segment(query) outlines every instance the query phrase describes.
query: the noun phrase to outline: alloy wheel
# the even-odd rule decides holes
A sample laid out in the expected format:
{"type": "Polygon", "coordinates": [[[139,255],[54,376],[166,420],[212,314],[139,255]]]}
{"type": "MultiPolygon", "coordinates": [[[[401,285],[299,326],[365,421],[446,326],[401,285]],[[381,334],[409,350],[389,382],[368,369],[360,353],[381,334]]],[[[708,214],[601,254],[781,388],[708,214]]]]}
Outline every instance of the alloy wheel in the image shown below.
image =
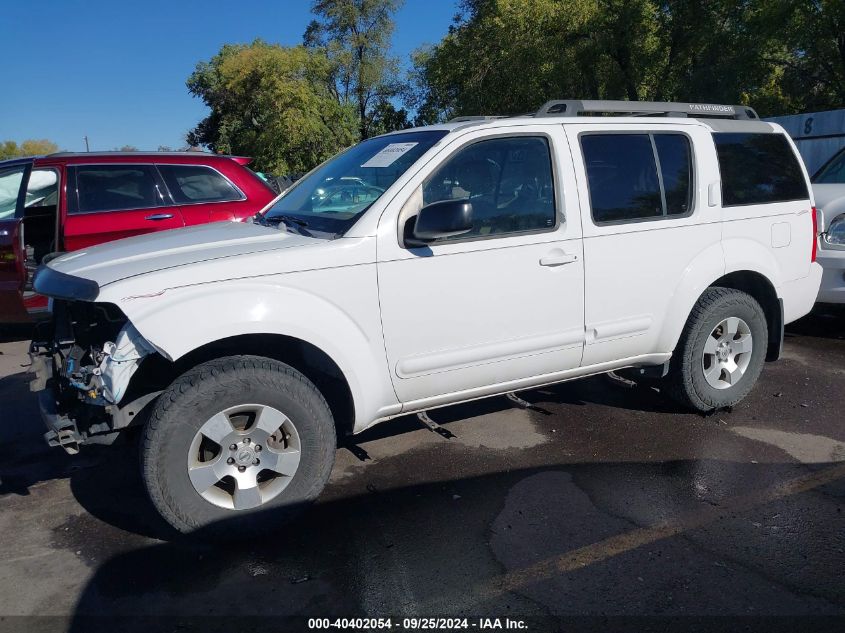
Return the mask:
{"type": "Polygon", "coordinates": [[[750,328],[745,321],[737,317],[728,317],[720,322],[712,331],[705,342],[702,359],[702,366],[705,378],[708,384],[715,389],[727,389],[737,384],[745,374],[751,360],[753,345],[753,341],[750,328]]]}
{"type": "Polygon", "coordinates": [[[254,404],[246,404],[229,408],[214,415],[199,428],[190,446],[187,458],[188,475],[195,490],[206,500],[220,507],[237,510],[247,510],[259,507],[277,496],[289,485],[299,466],[301,454],[300,436],[291,420],[282,412],[270,406],[254,404]]]}

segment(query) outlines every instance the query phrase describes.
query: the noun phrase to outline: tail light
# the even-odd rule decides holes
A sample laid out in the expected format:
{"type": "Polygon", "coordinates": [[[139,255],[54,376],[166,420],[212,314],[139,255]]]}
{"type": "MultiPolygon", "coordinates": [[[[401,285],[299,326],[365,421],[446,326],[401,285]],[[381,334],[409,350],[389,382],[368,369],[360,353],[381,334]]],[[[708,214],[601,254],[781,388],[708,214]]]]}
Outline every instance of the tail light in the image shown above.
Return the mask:
{"type": "Polygon", "coordinates": [[[816,262],[817,257],[819,225],[818,220],[818,211],[814,206],[811,210],[812,224],[812,238],[811,259],[811,263],[816,262]]]}

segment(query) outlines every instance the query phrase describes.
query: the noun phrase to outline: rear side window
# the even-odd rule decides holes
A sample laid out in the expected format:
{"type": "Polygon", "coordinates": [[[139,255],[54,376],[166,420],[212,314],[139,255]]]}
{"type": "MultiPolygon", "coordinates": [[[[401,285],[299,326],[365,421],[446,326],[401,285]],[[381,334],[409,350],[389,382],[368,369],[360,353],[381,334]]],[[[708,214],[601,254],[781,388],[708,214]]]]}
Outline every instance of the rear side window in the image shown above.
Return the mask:
{"type": "Polygon", "coordinates": [[[777,133],[713,133],[717,151],[721,175],[723,206],[736,206],[802,200],[809,199],[808,189],[799,162],[785,136],[777,133]]]}
{"type": "Polygon", "coordinates": [[[165,205],[164,200],[159,190],[156,172],[154,166],[133,164],[127,165],[111,164],[109,165],[83,165],[70,168],[71,175],[70,182],[75,182],[75,195],[69,195],[69,213],[84,213],[152,208],[165,205]]]}
{"type": "Polygon", "coordinates": [[[181,204],[209,202],[237,201],[244,198],[240,191],[224,176],[210,167],[193,165],[159,165],[158,168],[176,203],[181,204]]]}
{"type": "Polygon", "coordinates": [[[585,134],[580,138],[586,166],[593,220],[598,224],[626,222],[688,214],[692,205],[692,164],[689,140],[684,134],[657,133],[627,134],[585,134]]]}

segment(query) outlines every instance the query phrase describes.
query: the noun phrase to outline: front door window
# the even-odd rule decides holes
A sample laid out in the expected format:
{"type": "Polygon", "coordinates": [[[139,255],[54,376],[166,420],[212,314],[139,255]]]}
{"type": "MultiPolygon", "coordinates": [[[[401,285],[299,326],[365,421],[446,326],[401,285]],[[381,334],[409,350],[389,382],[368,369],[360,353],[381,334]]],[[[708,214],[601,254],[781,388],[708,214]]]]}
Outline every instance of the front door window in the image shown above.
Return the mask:
{"type": "Polygon", "coordinates": [[[7,219],[14,217],[20,192],[21,184],[26,167],[24,166],[19,166],[0,171],[0,220],[7,219]]]}

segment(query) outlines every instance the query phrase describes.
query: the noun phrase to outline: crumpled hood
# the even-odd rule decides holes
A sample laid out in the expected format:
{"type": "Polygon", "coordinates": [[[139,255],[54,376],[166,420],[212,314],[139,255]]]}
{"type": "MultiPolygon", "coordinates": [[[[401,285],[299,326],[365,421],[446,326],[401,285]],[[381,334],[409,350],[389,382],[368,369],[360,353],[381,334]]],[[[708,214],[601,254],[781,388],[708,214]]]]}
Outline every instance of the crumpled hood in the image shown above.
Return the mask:
{"type": "Polygon", "coordinates": [[[101,287],[119,280],[155,271],[207,261],[247,254],[307,245],[320,244],[323,240],[287,233],[282,229],[258,225],[251,222],[220,222],[164,231],[119,240],[69,253],[49,262],[49,267],[62,273],[93,280],[101,287]]]}
{"type": "Polygon", "coordinates": [[[826,231],[834,218],[839,215],[845,213],[845,184],[816,184],[812,185],[816,208],[821,210],[824,217],[824,224],[819,230],[826,231]]]}

